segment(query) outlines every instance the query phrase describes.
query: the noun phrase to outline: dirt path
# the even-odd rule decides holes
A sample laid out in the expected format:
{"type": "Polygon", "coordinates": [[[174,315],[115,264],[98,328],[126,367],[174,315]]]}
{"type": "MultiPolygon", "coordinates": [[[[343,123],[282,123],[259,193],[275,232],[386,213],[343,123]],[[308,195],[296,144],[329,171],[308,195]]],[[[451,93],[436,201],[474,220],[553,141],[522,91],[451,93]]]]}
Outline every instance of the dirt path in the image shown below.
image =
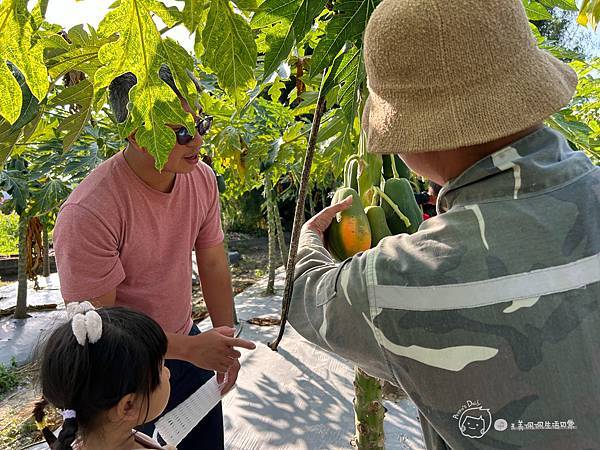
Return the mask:
{"type": "MultiPolygon", "coordinates": [[[[19,368],[20,387],[0,397],[0,448],[4,450],[13,450],[22,449],[40,440],[41,436],[30,415],[36,396],[34,380],[35,370],[31,367],[19,368]]],[[[229,251],[239,251],[241,257],[240,261],[231,267],[234,296],[243,291],[267,273],[268,257],[268,251],[267,238],[235,233],[229,233],[229,251]]],[[[192,299],[193,303],[193,317],[195,321],[201,320],[207,316],[206,309],[200,285],[195,285],[193,289],[192,299]]],[[[49,422],[57,426],[62,422],[57,411],[51,411],[49,415],[49,422]]]]}

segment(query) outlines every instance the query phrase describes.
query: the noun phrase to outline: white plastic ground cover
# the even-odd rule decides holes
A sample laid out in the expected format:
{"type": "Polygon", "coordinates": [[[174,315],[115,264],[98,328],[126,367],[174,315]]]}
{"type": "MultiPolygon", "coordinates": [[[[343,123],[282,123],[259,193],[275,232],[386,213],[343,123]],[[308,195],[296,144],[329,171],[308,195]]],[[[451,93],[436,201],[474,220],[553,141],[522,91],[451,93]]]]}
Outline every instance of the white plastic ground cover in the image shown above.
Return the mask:
{"type": "MultiPolygon", "coordinates": [[[[354,432],[354,416],[352,402],[354,397],[352,365],[339,357],[323,351],[304,339],[289,327],[277,353],[271,350],[264,344],[275,339],[278,327],[262,327],[244,323],[240,337],[257,342],[256,351],[242,351],[241,366],[236,388],[223,398],[223,409],[226,450],[349,450],[354,432]]],[[[398,404],[386,402],[387,411],[384,423],[386,450],[425,450],[415,405],[409,400],[404,400],[398,404]]],[[[279,316],[284,276],[280,271],[276,281],[277,295],[264,296],[265,279],[235,297],[238,318],[243,322],[253,317],[279,316]]],[[[28,450],[48,450],[46,443],[28,448],[28,450]]],[[[211,327],[209,319],[200,324],[203,331],[211,327]]],[[[197,448],[203,449],[201,441],[197,448]]]]}

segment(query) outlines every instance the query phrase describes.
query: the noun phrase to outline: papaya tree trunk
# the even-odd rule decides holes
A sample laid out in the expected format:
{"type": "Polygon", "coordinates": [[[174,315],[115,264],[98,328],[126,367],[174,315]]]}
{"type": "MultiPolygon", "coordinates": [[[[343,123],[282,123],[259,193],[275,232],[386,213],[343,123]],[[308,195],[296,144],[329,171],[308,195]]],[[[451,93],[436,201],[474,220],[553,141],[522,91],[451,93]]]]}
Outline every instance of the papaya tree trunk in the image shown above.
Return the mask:
{"type": "Polygon", "coordinates": [[[19,250],[18,269],[18,286],[16,307],[14,315],[14,319],[24,319],[28,317],[27,312],[27,263],[26,244],[29,219],[26,214],[22,213],[19,217],[19,241],[18,246],[19,250]]]}
{"type": "Polygon", "coordinates": [[[315,215],[315,211],[313,197],[312,189],[310,193],[309,191],[308,197],[309,209],[310,217],[312,217],[315,215]]]}
{"type": "Polygon", "coordinates": [[[278,206],[276,201],[274,201],[273,206],[276,229],[277,233],[278,245],[280,252],[281,260],[284,266],[287,266],[288,254],[288,249],[285,241],[285,237],[282,225],[282,222],[278,206]]]}
{"type": "Polygon", "coordinates": [[[356,430],[355,443],[358,450],[384,450],[384,424],[385,409],[382,402],[382,386],[381,381],[368,375],[356,366],[354,383],[355,391],[354,405],[356,430]]]}
{"type": "Polygon", "coordinates": [[[49,235],[48,228],[47,224],[42,223],[43,229],[43,271],[42,276],[46,277],[50,276],[50,266],[49,243],[49,235]]]}
{"type": "Polygon", "coordinates": [[[271,192],[272,188],[269,176],[267,175],[264,183],[268,226],[268,282],[265,294],[270,295],[274,295],[275,270],[276,268],[275,258],[277,241],[276,233],[277,234],[274,215],[274,211],[272,203],[272,197],[271,192]]]}
{"type": "Polygon", "coordinates": [[[275,341],[268,344],[273,351],[277,351],[277,348],[284,334],[293,288],[295,266],[301,228],[304,222],[304,212],[307,188],[319,130],[322,116],[325,110],[325,97],[322,86],[320,90],[316,108],[313,120],[304,162],[302,175],[296,205],[290,245],[290,250],[286,267],[286,275],[284,293],[282,303],[282,308],[280,328],[279,333],[275,341]]]}

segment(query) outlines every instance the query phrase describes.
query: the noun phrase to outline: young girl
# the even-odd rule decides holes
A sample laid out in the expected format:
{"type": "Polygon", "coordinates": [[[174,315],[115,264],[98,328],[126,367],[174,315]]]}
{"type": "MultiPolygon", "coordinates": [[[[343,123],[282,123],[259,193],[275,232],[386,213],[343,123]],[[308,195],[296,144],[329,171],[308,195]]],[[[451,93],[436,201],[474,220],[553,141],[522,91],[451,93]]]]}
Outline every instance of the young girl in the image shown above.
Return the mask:
{"type": "Polygon", "coordinates": [[[46,343],[41,356],[40,378],[43,397],[34,408],[34,417],[52,450],[93,450],[176,449],[171,446],[163,447],[145,435],[132,429],[158,417],[167,404],[170,392],[169,371],[163,364],[167,348],[167,338],[159,325],[152,319],[140,313],[121,307],[114,307],[95,310],[89,302],[68,304],[67,310],[71,319],[53,332],[46,343]],[[44,407],[49,403],[62,410],[64,420],[62,430],[57,438],[44,424],[44,407]]]}

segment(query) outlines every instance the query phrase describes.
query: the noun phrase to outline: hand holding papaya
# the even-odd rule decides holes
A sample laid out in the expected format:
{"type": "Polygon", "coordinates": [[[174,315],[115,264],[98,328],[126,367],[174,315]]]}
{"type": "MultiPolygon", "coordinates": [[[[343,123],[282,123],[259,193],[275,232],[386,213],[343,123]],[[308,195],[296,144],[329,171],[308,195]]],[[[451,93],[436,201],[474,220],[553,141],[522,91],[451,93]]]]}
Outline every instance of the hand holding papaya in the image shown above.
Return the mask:
{"type": "Polygon", "coordinates": [[[352,205],[352,196],[348,196],[344,201],[337,203],[325,208],[305,223],[303,228],[316,232],[322,241],[324,241],[324,233],[330,225],[337,213],[347,209],[352,205]]]}

